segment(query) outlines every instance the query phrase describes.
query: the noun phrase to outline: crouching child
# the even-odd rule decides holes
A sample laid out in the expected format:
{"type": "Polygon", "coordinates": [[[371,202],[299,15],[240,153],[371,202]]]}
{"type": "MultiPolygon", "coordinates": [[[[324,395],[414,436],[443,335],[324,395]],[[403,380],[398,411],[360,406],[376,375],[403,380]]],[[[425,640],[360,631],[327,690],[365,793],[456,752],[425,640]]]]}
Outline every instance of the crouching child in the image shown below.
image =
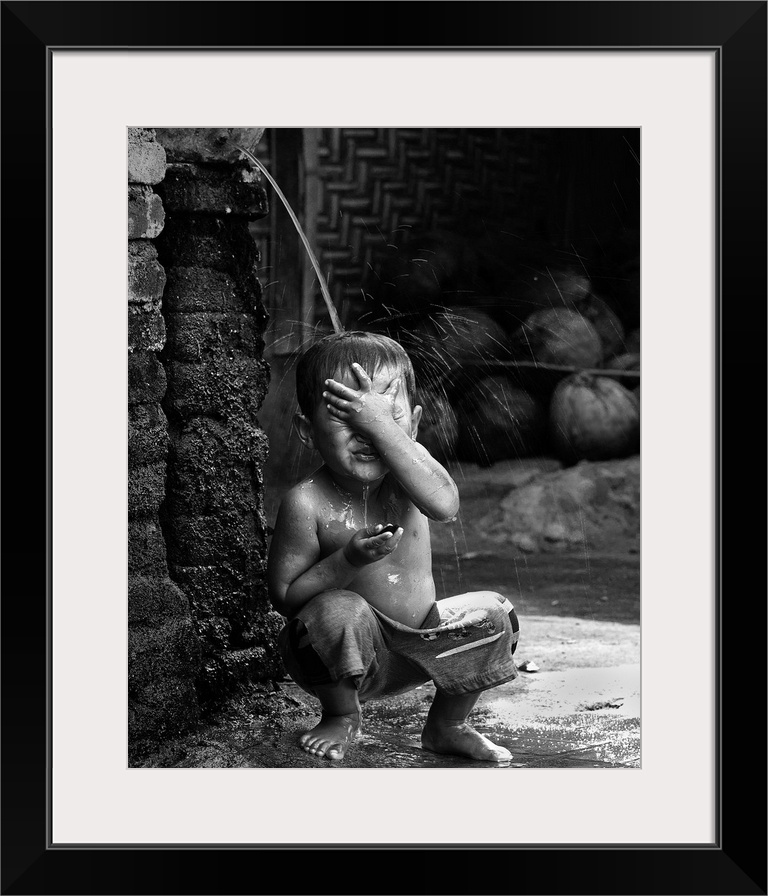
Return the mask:
{"type": "Polygon", "coordinates": [[[432,680],[436,691],[420,738],[424,749],[487,762],[506,762],[512,754],[474,729],[467,720],[482,691],[518,677],[513,657],[518,637],[518,621],[511,603],[496,592],[476,591],[436,601],[432,572],[429,520],[445,522],[455,519],[459,508],[458,490],[450,475],[416,439],[422,410],[417,404],[414,371],[408,355],[398,343],[384,336],[359,332],[339,332],[316,342],[299,360],[296,376],[299,408],[294,424],[302,443],[318,452],[324,464],[287,493],[278,512],[268,558],[268,580],[271,603],[287,620],[278,640],[284,662],[292,678],[321,704],[321,721],[300,736],[300,746],[308,753],[334,761],[341,760],[360,728],[362,703],[399,694],[432,680]]]}

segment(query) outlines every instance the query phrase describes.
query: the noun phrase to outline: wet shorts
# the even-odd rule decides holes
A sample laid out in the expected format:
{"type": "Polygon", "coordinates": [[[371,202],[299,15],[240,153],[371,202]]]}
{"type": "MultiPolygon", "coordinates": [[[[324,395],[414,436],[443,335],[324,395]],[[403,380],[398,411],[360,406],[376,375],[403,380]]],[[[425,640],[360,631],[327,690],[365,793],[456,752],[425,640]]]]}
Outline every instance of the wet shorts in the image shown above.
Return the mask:
{"type": "Polygon", "coordinates": [[[513,657],[519,634],[519,624],[512,604],[505,598],[492,592],[474,592],[440,600],[433,605],[421,628],[412,628],[386,617],[357,594],[345,590],[321,593],[307,603],[280,632],[279,644],[287,671],[304,690],[314,694],[314,687],[348,678],[354,678],[361,701],[402,693],[431,680],[438,689],[449,695],[460,695],[490,688],[518,677],[513,657]]]}

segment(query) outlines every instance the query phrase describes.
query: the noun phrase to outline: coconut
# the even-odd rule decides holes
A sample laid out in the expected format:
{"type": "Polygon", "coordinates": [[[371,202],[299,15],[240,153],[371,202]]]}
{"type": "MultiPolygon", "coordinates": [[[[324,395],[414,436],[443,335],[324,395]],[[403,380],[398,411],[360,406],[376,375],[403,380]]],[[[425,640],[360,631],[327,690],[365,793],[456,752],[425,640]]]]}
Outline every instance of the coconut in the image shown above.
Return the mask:
{"type": "Polygon", "coordinates": [[[591,290],[591,281],[582,270],[571,267],[555,267],[546,266],[541,269],[528,274],[522,278],[516,293],[518,298],[522,298],[541,309],[570,304],[581,301],[589,295],[591,290]]]}
{"type": "Polygon", "coordinates": [[[600,339],[603,349],[603,358],[608,358],[621,350],[624,345],[625,331],[620,319],[608,304],[598,296],[590,295],[575,304],[574,309],[592,323],[600,339]]]}
{"type": "Polygon", "coordinates": [[[485,377],[468,391],[458,407],[459,433],[455,454],[461,459],[488,466],[502,459],[523,457],[540,452],[546,441],[547,415],[545,406],[528,392],[515,386],[509,378],[497,375],[485,377]]]}
{"type": "Polygon", "coordinates": [[[638,397],[610,377],[579,373],[572,375],[561,381],[555,389],[550,402],[549,421],[552,443],[559,456],[566,461],[599,460],[624,457],[639,451],[640,419],[638,397]]]}
{"type": "Polygon", "coordinates": [[[479,368],[486,368],[496,360],[510,360],[512,356],[509,349],[507,336],[501,326],[487,314],[474,308],[456,307],[421,319],[408,330],[400,333],[399,339],[410,355],[419,378],[428,387],[443,387],[447,381],[455,381],[459,373],[475,371],[475,379],[479,368]]]}
{"type": "Polygon", "coordinates": [[[553,308],[533,312],[515,333],[512,342],[513,349],[520,360],[531,360],[541,363],[587,368],[596,366],[603,358],[603,347],[599,336],[593,324],[583,315],[576,311],[563,308],[553,308]]]}
{"type": "Polygon", "coordinates": [[[450,404],[444,392],[436,390],[423,390],[416,401],[422,406],[422,415],[419,427],[417,439],[437,460],[446,460],[453,457],[458,434],[458,423],[456,413],[450,404]]]}
{"type": "MultiPolygon", "coordinates": [[[[605,368],[614,371],[618,371],[625,370],[639,373],[640,369],[640,355],[632,353],[625,353],[614,356],[605,362],[605,368]]],[[[627,388],[632,389],[639,384],[639,376],[617,376],[613,378],[627,388]]]]}
{"type": "Polygon", "coordinates": [[[625,352],[632,353],[640,354],[640,329],[638,328],[632,330],[627,334],[625,342],[625,352]]]}

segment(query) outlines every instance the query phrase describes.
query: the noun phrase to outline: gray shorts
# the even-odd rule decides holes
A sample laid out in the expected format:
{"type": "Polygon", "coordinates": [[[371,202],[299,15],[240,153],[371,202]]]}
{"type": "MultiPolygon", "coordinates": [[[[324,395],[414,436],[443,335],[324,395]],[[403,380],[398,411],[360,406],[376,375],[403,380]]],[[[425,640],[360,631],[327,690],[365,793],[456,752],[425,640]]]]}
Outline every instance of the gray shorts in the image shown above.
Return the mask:
{"type": "Polygon", "coordinates": [[[316,686],[353,678],[362,701],[403,693],[431,680],[439,690],[449,695],[460,695],[490,688],[518,677],[513,657],[519,634],[519,624],[512,604],[505,598],[492,592],[473,592],[435,602],[422,626],[414,629],[388,618],[354,592],[330,590],[311,599],[282,630],[278,641],[287,671],[303,689],[314,695],[316,686]]]}

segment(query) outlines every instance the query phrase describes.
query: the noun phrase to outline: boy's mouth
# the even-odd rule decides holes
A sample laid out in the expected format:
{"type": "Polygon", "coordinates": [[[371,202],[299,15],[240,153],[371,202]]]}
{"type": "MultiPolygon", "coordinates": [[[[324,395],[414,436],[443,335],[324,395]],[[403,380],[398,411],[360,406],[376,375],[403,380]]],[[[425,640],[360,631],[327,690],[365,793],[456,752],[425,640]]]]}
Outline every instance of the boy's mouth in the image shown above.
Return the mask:
{"type": "Polygon", "coordinates": [[[353,452],[354,456],[359,460],[365,462],[372,462],[380,459],[380,455],[372,449],[366,448],[353,452]]]}

